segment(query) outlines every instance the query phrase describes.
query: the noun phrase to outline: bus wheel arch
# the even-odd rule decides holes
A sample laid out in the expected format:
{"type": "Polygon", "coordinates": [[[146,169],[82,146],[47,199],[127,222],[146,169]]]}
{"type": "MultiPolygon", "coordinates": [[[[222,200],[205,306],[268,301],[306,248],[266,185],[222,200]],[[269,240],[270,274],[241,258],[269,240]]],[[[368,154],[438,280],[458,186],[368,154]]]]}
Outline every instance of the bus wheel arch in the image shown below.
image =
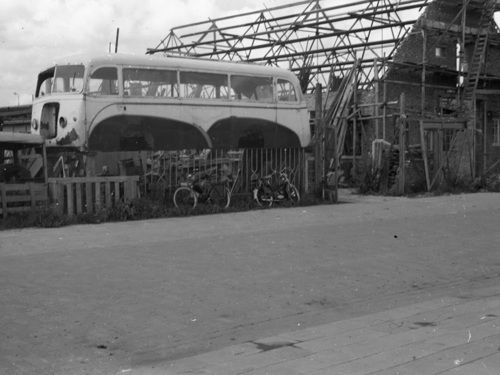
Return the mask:
{"type": "Polygon", "coordinates": [[[292,130],[287,127],[276,122],[257,118],[230,117],[218,121],[211,126],[208,131],[212,143],[215,148],[301,148],[299,136],[292,130]]]}
{"type": "Polygon", "coordinates": [[[151,150],[200,149],[212,147],[211,141],[207,134],[199,127],[195,125],[166,118],[147,116],[122,115],[108,118],[93,126],[89,136],[88,146],[89,150],[106,151],[133,151],[150,149],[151,150]]]}

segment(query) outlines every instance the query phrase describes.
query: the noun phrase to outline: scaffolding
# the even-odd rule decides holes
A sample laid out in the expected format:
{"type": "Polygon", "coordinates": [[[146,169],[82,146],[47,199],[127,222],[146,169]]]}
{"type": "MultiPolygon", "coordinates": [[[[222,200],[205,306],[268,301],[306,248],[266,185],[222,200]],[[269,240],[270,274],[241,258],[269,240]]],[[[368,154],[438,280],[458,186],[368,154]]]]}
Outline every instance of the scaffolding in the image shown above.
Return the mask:
{"type": "MultiPolygon", "coordinates": [[[[434,153],[433,167],[429,166],[428,141],[440,146],[446,131],[452,131],[451,147],[464,147],[465,143],[473,145],[472,159],[476,157],[477,110],[476,105],[477,96],[485,93],[481,86],[482,82],[496,80],[500,83],[500,77],[485,74],[485,58],[489,44],[500,45],[498,29],[493,20],[493,13],[500,10],[500,0],[364,0],[342,3],[337,0],[309,0],[272,8],[204,21],[176,27],[154,48],[147,49],[149,54],[181,55],[194,57],[249,62],[283,67],[291,70],[298,76],[304,93],[313,94],[322,104],[316,103],[316,134],[314,138],[316,168],[324,179],[332,162],[337,173],[340,156],[351,157],[354,170],[356,166],[357,133],[366,136],[365,129],[368,122],[373,129],[375,140],[394,141],[394,135],[386,133],[389,120],[399,129],[395,140],[400,148],[399,164],[404,176],[405,148],[409,147],[408,131],[411,126],[420,133],[420,147],[425,167],[425,184],[429,191],[442,177],[450,152],[434,153]],[[446,90],[454,96],[451,115],[429,111],[425,102],[431,91],[438,88],[446,90]],[[432,53],[451,40],[457,41],[460,55],[455,66],[436,65],[430,62],[432,53]],[[406,87],[407,94],[418,92],[421,99],[419,108],[405,106],[403,96],[392,102],[388,101],[387,85],[406,87]],[[452,21],[430,20],[420,16],[434,2],[452,9],[455,15],[452,21]],[[395,59],[405,40],[416,35],[422,48],[413,59],[399,60],[395,59]],[[396,81],[388,77],[391,68],[420,73],[420,82],[396,81]],[[429,80],[435,74],[448,75],[456,84],[440,87],[429,80]],[[342,155],[346,138],[352,146],[352,155],[342,155]],[[360,95],[371,91],[371,99],[361,102],[360,95]],[[472,27],[469,16],[472,12],[479,16],[472,27]],[[368,106],[371,112],[368,116],[362,112],[368,106]],[[326,155],[334,149],[334,157],[326,155]],[[464,138],[459,146],[458,137],[464,138]],[[329,94],[334,100],[328,100],[329,94]]],[[[471,173],[474,178],[476,161],[470,160],[471,173]]],[[[487,165],[485,153],[484,158],[484,171],[493,167],[487,165]]],[[[404,194],[404,182],[400,190],[404,194]]],[[[371,150],[372,158],[376,152],[371,150]]],[[[497,91],[489,93],[498,95],[497,91]]]]}
{"type": "Polygon", "coordinates": [[[362,73],[359,81],[360,89],[368,88],[374,76],[373,65],[374,60],[391,60],[398,46],[410,31],[420,13],[426,6],[430,0],[366,0],[351,2],[340,2],[336,0],[310,0],[277,7],[194,23],[172,28],[167,36],[154,48],[148,48],[148,54],[163,53],[169,55],[179,55],[203,58],[251,62],[284,67],[296,73],[300,80],[303,92],[313,93],[318,83],[324,87],[333,86],[351,71],[354,62],[358,61],[362,73]]]}

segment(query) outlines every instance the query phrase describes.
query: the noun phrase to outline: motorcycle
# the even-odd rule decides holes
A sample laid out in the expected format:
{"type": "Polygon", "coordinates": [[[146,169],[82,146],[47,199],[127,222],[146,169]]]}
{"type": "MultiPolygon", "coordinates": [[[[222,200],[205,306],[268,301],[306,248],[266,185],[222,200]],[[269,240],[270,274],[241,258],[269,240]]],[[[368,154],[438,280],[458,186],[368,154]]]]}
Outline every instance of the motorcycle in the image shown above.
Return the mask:
{"type": "Polygon", "coordinates": [[[253,177],[252,180],[253,186],[252,191],[255,202],[260,206],[266,205],[270,206],[274,203],[291,202],[292,204],[296,204],[300,202],[300,195],[298,189],[291,182],[286,168],[284,168],[279,172],[275,170],[269,175],[261,177],[253,177]]]}

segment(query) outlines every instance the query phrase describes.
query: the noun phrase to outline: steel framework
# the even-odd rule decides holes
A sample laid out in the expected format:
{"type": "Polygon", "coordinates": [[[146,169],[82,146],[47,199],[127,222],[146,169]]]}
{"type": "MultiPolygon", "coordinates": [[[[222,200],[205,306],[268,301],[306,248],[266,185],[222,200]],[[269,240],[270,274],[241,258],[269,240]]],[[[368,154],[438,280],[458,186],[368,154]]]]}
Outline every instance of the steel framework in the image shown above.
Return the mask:
{"type": "Polygon", "coordinates": [[[299,78],[304,92],[314,92],[317,82],[326,87],[340,81],[351,69],[355,61],[359,62],[360,71],[359,88],[366,88],[374,78],[374,61],[386,62],[392,59],[398,46],[411,30],[421,12],[431,0],[364,0],[353,2],[334,0],[309,0],[237,15],[199,22],[172,28],[169,33],[156,48],[149,48],[147,53],[151,54],[160,53],[205,58],[252,62],[285,67],[295,72],[299,78]]]}

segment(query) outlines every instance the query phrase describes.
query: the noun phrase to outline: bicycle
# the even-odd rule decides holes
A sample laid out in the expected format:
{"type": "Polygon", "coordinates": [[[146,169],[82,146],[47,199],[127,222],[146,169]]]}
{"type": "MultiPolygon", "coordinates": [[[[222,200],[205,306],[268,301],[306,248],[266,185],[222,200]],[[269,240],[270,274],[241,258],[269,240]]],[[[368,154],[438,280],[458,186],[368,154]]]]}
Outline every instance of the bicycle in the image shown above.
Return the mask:
{"type": "Polygon", "coordinates": [[[194,209],[199,202],[202,203],[214,204],[222,208],[226,208],[229,206],[231,199],[231,195],[234,189],[236,181],[239,174],[239,170],[235,180],[234,181],[231,174],[225,176],[224,181],[213,183],[212,182],[213,177],[211,173],[214,169],[199,173],[189,174],[187,177],[187,181],[181,183],[181,186],[176,189],[173,196],[174,205],[178,208],[189,208],[194,209]]]}
{"type": "MultiPolygon", "coordinates": [[[[266,204],[271,207],[273,203],[279,203],[289,201],[293,204],[296,204],[300,202],[300,195],[298,190],[289,179],[287,171],[288,170],[285,166],[279,173],[276,169],[271,174],[261,177],[256,177],[252,178],[253,187],[252,191],[255,202],[260,206],[266,204]]],[[[254,176],[256,175],[256,171],[252,171],[254,176]]]]}

